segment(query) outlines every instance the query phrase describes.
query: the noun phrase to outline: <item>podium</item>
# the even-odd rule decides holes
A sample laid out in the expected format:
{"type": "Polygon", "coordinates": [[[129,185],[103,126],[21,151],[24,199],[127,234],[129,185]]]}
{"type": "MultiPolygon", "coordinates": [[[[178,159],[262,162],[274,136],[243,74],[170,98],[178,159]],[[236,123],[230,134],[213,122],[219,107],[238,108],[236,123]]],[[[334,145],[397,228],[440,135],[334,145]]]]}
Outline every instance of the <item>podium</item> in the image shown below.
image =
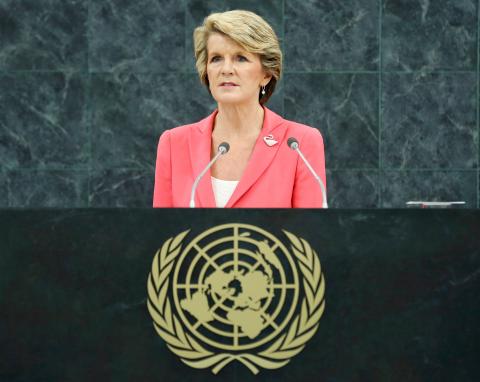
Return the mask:
{"type": "MultiPolygon", "coordinates": [[[[0,212],[0,381],[149,381],[180,380],[198,381],[219,379],[236,381],[263,380],[288,381],[480,381],[480,210],[399,210],[133,209],[53,209],[49,210],[7,209],[0,212]],[[155,265],[155,259],[171,257],[191,266],[210,263],[207,243],[195,239],[213,228],[211,239],[235,248],[237,239],[222,239],[220,227],[226,227],[252,247],[244,252],[232,249],[232,272],[244,267],[243,276],[265,265],[263,252],[255,247],[254,235],[264,234],[266,246],[276,253],[283,246],[292,253],[297,238],[304,248],[308,245],[318,259],[324,284],[318,303],[324,303],[314,334],[308,339],[295,342],[303,349],[289,358],[277,351],[272,360],[287,360],[283,366],[273,369],[256,364],[249,354],[258,351],[251,343],[256,334],[265,340],[261,352],[283,335],[287,336],[295,318],[305,323],[314,313],[305,318],[301,314],[307,286],[303,282],[310,277],[298,262],[298,298],[286,296],[282,301],[286,309],[298,303],[284,327],[262,316],[263,329],[269,325],[272,335],[252,333],[238,323],[232,326],[237,332],[231,339],[244,349],[236,353],[225,348],[217,353],[246,354],[257,373],[237,359],[224,360],[224,365],[213,372],[214,364],[201,368],[188,366],[172,348],[178,348],[175,338],[169,343],[159,335],[163,324],[157,322],[148,307],[152,300],[148,284],[167,267],[155,265]],[[206,252],[203,261],[182,252],[189,246],[194,253],[206,252]],[[259,257],[262,263],[254,266],[246,260],[247,252],[259,257]]],[[[219,296],[225,292],[225,310],[260,310],[265,298],[273,306],[280,291],[288,289],[289,263],[286,259],[273,260],[270,275],[276,275],[276,268],[285,267],[285,286],[278,282],[275,292],[254,298],[246,294],[247,286],[237,287],[231,278],[215,292],[212,285],[196,288],[205,292],[220,306],[219,296]]],[[[172,297],[169,316],[181,326],[177,339],[192,338],[213,355],[222,332],[216,333],[211,343],[205,343],[199,329],[209,321],[179,310],[189,305],[180,298],[175,304],[172,297]]],[[[229,253],[227,249],[212,260],[226,275],[231,268],[220,260],[229,253]]],[[[171,270],[163,274],[166,282],[180,274],[173,259],[171,270]]],[[[205,281],[212,272],[192,270],[191,279],[198,277],[205,281]]],[[[164,303],[166,294],[152,304],[164,303]]],[[[270,280],[268,276],[259,276],[258,280],[270,280]]],[[[204,314],[214,313],[210,306],[204,314]]],[[[157,294],[162,284],[153,288],[157,294]]]]}

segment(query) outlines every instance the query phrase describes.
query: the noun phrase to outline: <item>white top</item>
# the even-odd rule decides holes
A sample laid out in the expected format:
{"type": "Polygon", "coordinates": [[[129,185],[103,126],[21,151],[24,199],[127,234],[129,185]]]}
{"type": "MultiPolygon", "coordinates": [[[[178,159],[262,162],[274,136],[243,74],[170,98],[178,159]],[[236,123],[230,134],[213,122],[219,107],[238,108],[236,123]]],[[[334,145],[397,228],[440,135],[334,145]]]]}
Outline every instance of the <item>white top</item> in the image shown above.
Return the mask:
{"type": "Polygon", "coordinates": [[[225,206],[230,198],[239,182],[240,181],[235,181],[223,180],[215,178],[211,175],[212,186],[216,204],[217,207],[221,208],[225,207],[225,206]]]}

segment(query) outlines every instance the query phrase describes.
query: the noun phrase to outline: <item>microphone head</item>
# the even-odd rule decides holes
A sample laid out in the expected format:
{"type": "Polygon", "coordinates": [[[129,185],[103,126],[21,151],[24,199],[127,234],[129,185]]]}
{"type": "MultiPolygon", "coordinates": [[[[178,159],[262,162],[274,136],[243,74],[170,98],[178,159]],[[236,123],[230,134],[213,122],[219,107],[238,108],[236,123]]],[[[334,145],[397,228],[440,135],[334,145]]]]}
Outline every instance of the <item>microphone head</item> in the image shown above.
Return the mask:
{"type": "Polygon", "coordinates": [[[226,142],[222,142],[218,147],[218,152],[221,152],[219,153],[224,154],[228,152],[230,148],[229,144],[226,142]]]}
{"type": "Polygon", "coordinates": [[[299,147],[298,141],[293,137],[289,137],[287,141],[288,146],[292,149],[295,150],[299,147]]]}

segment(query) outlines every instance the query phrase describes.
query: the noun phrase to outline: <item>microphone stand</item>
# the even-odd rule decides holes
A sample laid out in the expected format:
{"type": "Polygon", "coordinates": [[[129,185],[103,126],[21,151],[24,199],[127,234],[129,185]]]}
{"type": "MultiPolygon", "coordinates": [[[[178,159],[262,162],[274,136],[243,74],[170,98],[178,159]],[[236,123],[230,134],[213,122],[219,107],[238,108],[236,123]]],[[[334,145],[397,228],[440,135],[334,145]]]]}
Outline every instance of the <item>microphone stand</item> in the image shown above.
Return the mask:
{"type": "Polygon", "coordinates": [[[312,167],[299,148],[299,146],[298,142],[294,137],[290,137],[287,141],[288,146],[293,150],[297,152],[313,176],[315,178],[321,189],[322,197],[322,208],[328,208],[328,206],[326,196],[326,191],[325,186],[322,180],[317,174],[312,167]]]}
{"type": "Polygon", "coordinates": [[[192,187],[190,201],[190,208],[195,208],[195,192],[201,179],[216,161],[220,156],[228,152],[230,147],[228,143],[226,142],[222,142],[218,147],[217,153],[208,164],[204,169],[197,177],[194,182],[192,187]]]}

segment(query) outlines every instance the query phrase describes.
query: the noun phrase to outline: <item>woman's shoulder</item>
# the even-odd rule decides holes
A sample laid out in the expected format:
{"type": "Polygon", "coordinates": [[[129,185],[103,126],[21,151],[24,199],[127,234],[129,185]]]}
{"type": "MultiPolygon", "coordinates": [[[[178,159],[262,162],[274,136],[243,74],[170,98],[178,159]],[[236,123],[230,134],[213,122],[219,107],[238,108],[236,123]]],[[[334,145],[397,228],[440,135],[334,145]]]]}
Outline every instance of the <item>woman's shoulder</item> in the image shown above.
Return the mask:
{"type": "Polygon", "coordinates": [[[192,142],[194,143],[205,142],[206,138],[210,142],[210,137],[212,121],[215,115],[215,112],[205,118],[197,122],[178,126],[164,131],[160,136],[158,143],[158,150],[161,150],[179,153],[184,153],[192,147],[192,142]]]}

